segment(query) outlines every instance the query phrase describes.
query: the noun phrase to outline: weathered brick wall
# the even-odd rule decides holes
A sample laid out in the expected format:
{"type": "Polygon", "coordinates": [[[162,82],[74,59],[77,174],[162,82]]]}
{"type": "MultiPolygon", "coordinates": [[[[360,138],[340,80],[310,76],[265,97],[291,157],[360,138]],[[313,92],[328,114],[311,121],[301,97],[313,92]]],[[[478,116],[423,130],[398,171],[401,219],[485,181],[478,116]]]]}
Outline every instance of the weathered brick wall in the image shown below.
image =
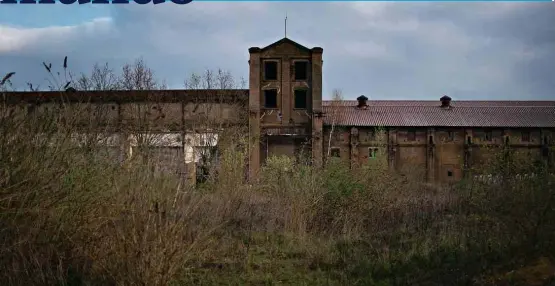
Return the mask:
{"type": "MultiPolygon", "coordinates": [[[[546,160],[542,152],[546,142],[541,140],[548,140],[548,145],[552,147],[554,143],[551,136],[553,129],[527,128],[492,129],[476,128],[386,128],[384,131],[388,140],[384,138],[376,138],[375,128],[369,127],[358,127],[357,152],[352,152],[351,137],[347,127],[335,127],[331,142],[332,149],[338,149],[342,161],[349,162],[355,153],[355,160],[360,164],[368,163],[372,159],[369,153],[369,148],[381,150],[376,156],[393,156],[393,163],[396,170],[421,180],[431,179],[436,182],[445,183],[454,182],[463,178],[465,174],[465,161],[475,170],[487,169],[503,149],[506,135],[510,137],[508,147],[514,159],[524,166],[531,163],[535,160],[546,160]],[[467,136],[471,137],[470,154],[469,158],[465,159],[465,145],[467,145],[467,136]],[[486,133],[491,134],[491,138],[486,138],[486,133]],[[393,154],[390,149],[396,149],[393,154]],[[414,131],[414,135],[409,134],[414,131]]],[[[327,156],[331,128],[327,125],[324,131],[324,156],[327,156]]]]}

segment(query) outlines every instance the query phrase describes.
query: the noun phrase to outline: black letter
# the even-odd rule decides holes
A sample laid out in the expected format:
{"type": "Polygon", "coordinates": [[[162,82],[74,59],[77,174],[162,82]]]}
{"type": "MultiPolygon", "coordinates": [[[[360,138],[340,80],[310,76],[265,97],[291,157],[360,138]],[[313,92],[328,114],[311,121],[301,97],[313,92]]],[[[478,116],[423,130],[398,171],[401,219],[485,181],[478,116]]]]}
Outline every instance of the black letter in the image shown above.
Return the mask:
{"type": "Polygon", "coordinates": [[[18,4],[17,0],[0,0],[0,4],[18,4]]]}
{"type": "Polygon", "coordinates": [[[37,3],[42,4],[55,4],[55,1],[53,0],[39,0],[39,2],[37,3]]]}
{"type": "Polygon", "coordinates": [[[187,4],[192,2],[194,0],[172,0],[170,1],[176,4],[182,5],[187,4]]]}
{"type": "Polygon", "coordinates": [[[78,0],[59,0],[62,4],[69,5],[73,4],[78,0]]]}
{"type": "Polygon", "coordinates": [[[134,0],[134,2],[140,5],[144,5],[149,3],[152,1],[150,0],[134,0]]]}
{"type": "Polygon", "coordinates": [[[129,0],[112,0],[112,4],[129,4],[129,0]]]}
{"type": "Polygon", "coordinates": [[[108,4],[111,3],[107,0],[92,0],[92,4],[108,4]]]}
{"type": "Polygon", "coordinates": [[[23,4],[36,4],[36,0],[20,0],[20,2],[18,3],[23,4]]]}
{"type": "Polygon", "coordinates": [[[164,1],[166,0],[153,0],[153,4],[156,4],[154,5],[159,4],[166,2],[164,1]]]}

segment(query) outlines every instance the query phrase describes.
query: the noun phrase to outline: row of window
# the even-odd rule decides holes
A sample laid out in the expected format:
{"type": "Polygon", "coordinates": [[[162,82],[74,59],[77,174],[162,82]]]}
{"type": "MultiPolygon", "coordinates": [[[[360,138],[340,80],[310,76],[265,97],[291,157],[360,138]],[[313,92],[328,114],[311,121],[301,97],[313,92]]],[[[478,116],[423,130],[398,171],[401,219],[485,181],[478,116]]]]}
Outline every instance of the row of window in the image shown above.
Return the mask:
{"type": "MultiPolygon", "coordinates": [[[[416,131],[414,130],[410,130],[406,132],[406,140],[409,141],[416,141],[416,131]]],[[[492,132],[490,131],[485,131],[481,137],[482,141],[489,142],[493,140],[492,132]]],[[[530,132],[528,131],[522,131],[521,134],[521,142],[530,142],[530,132]]],[[[447,137],[447,141],[453,141],[455,137],[455,132],[449,131],[447,137]]],[[[368,135],[371,140],[375,139],[375,132],[371,130],[368,134],[368,135]]],[[[336,140],[341,140],[341,133],[337,132],[335,136],[336,140]]],[[[430,142],[434,141],[430,137],[430,142]]]]}
{"type": "MultiPolygon", "coordinates": [[[[369,147],[368,150],[368,158],[376,158],[378,154],[378,148],[374,147],[369,147]]],[[[340,158],[340,148],[338,147],[332,147],[331,150],[330,154],[332,158],[333,157],[340,158]]]]}
{"type": "MultiPolygon", "coordinates": [[[[484,131],[482,137],[481,135],[481,140],[485,142],[490,142],[493,140],[492,131],[484,131]]],[[[521,142],[530,142],[530,132],[528,131],[522,131],[521,134],[521,142]]],[[[406,137],[408,142],[409,141],[416,141],[416,131],[408,131],[406,137]]],[[[447,140],[449,141],[453,141],[454,139],[454,132],[448,132],[447,140]]]]}
{"type": "MultiPolygon", "coordinates": [[[[306,109],[308,104],[308,89],[296,89],[294,92],[294,109],[306,109]]],[[[274,109],[278,108],[278,93],[277,89],[269,89],[264,91],[264,107],[268,109],[274,109]]]]}
{"type": "MultiPolygon", "coordinates": [[[[271,80],[278,80],[278,62],[269,60],[264,62],[264,80],[270,81],[271,80]]],[[[294,61],[294,80],[308,80],[308,68],[309,66],[307,61],[294,61]]]]}

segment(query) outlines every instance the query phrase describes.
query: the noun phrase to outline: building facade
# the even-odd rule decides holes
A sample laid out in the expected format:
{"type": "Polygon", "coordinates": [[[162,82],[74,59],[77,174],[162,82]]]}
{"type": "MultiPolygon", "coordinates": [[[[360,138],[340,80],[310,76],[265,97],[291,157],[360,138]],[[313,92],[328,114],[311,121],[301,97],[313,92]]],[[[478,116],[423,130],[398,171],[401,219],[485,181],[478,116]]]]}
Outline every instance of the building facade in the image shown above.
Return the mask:
{"type": "Polygon", "coordinates": [[[474,166],[487,162],[494,149],[509,149],[526,157],[549,165],[554,163],[555,101],[457,101],[445,96],[429,101],[370,100],[363,95],[354,100],[322,101],[322,83],[323,49],[319,47],[307,48],[286,37],[264,48],[249,47],[249,90],[183,90],[75,92],[60,99],[59,93],[45,92],[21,92],[7,93],[3,100],[10,105],[35,113],[45,108],[56,108],[61,101],[80,102],[85,98],[93,110],[82,111],[109,132],[119,135],[122,149],[129,157],[136,139],[129,139],[130,130],[142,130],[146,125],[150,134],[157,133],[166,139],[156,141],[158,145],[174,150],[168,157],[177,158],[176,167],[192,179],[200,170],[190,165],[199,165],[199,151],[208,148],[200,141],[218,142],[190,134],[215,134],[233,125],[248,125],[249,143],[248,176],[255,179],[270,156],[288,156],[320,167],[333,156],[355,168],[378,159],[385,161],[388,169],[409,173],[428,182],[447,183],[457,181],[470,174],[469,170],[474,166]]]}
{"type": "Polygon", "coordinates": [[[449,96],[442,96],[436,101],[370,101],[366,96],[359,96],[356,101],[322,101],[322,82],[323,48],[307,48],[289,39],[285,38],[263,48],[250,48],[249,107],[249,123],[252,143],[249,172],[254,177],[267,157],[274,155],[284,155],[298,157],[299,150],[309,150],[313,164],[320,165],[330,157],[338,157],[354,168],[382,157],[390,169],[408,173],[430,182],[448,182],[457,181],[467,175],[472,167],[487,162],[493,149],[510,148],[516,152],[549,164],[553,163],[553,155],[550,151],[555,133],[555,101],[453,101],[449,96]]]}

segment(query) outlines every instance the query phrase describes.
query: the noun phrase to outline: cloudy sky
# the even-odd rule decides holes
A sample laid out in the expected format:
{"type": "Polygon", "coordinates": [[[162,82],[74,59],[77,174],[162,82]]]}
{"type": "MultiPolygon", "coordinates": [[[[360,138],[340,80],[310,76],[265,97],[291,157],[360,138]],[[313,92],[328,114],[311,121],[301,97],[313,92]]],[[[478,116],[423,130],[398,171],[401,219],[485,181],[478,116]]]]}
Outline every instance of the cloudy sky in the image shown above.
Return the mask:
{"type": "Polygon", "coordinates": [[[328,98],[334,88],[341,89],[348,100],[363,94],[373,99],[437,99],[444,93],[456,99],[524,100],[529,99],[555,99],[555,3],[456,3],[324,2],[320,3],[262,2],[194,2],[187,5],[168,3],[157,5],[3,5],[0,9],[0,75],[14,71],[13,85],[20,89],[26,88],[26,82],[47,87],[47,75],[42,67],[44,61],[59,65],[67,54],[72,73],[89,72],[94,63],[106,63],[119,70],[123,64],[141,56],[171,88],[183,88],[183,80],[193,72],[220,68],[229,71],[237,77],[248,77],[248,48],[252,46],[265,47],[284,36],[284,14],[288,15],[288,37],[308,47],[321,46],[324,50],[324,97],[328,98]]]}

